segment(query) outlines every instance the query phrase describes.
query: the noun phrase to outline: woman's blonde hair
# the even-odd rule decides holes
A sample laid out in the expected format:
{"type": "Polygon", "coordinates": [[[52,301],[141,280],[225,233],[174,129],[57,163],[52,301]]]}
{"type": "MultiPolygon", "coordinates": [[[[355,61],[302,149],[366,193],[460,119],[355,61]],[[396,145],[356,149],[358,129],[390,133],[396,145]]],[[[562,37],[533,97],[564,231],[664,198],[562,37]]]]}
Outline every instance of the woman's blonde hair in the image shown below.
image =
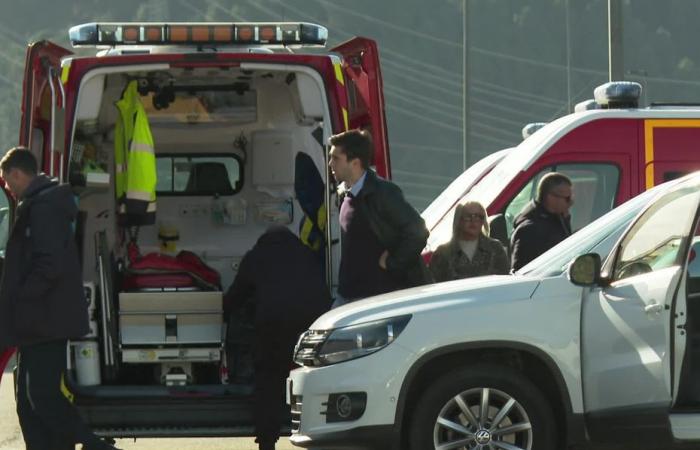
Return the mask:
{"type": "Polygon", "coordinates": [[[457,212],[459,212],[460,217],[464,212],[467,207],[471,207],[479,210],[484,218],[482,225],[482,234],[487,237],[491,236],[490,235],[490,225],[489,225],[487,212],[484,206],[480,202],[476,201],[468,201],[458,206],[457,212]]]}

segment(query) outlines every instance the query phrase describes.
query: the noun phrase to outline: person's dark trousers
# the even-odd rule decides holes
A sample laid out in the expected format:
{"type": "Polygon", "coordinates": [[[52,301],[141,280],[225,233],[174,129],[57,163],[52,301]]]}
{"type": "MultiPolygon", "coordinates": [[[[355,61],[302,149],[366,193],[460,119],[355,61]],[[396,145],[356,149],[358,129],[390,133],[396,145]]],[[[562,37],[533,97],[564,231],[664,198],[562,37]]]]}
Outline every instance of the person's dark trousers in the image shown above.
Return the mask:
{"type": "Polygon", "coordinates": [[[286,402],[286,379],[289,374],[293,358],[293,350],[298,337],[297,333],[281,330],[277,327],[258,331],[255,352],[255,370],[254,411],[256,431],[256,440],[259,444],[261,449],[273,449],[275,443],[279,438],[282,425],[289,417],[289,408],[286,402]]]}
{"type": "Polygon", "coordinates": [[[68,400],[61,390],[62,377],[65,372],[67,364],[67,342],[64,340],[19,347],[18,355],[17,412],[27,450],[74,450],[76,442],[91,445],[102,444],[83,422],[76,409],[68,400]]]}

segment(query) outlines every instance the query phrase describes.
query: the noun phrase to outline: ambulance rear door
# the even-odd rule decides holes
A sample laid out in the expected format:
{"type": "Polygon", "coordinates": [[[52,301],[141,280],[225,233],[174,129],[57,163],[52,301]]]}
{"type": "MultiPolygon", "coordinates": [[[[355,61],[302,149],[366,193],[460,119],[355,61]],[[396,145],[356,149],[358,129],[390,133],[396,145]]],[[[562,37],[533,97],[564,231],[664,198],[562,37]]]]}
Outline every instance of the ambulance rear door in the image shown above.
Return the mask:
{"type": "MultiPolygon", "coordinates": [[[[13,222],[13,213],[15,205],[15,201],[6,188],[4,180],[0,179],[0,275],[4,267],[5,259],[5,249],[10,230],[10,226],[13,222]]],[[[15,348],[4,348],[0,346],[0,383],[7,365],[15,351],[15,348]]]]}
{"type": "Polygon", "coordinates": [[[376,42],[366,38],[356,37],[332,49],[343,57],[341,68],[336,67],[336,72],[341,69],[342,73],[336,73],[337,80],[344,85],[347,93],[348,103],[347,112],[343,112],[346,121],[344,125],[349,129],[359,128],[368,130],[371,134],[374,145],[374,164],[377,172],[381,177],[390,178],[391,174],[382,80],[380,68],[378,50],[376,42]]]}
{"type": "Polygon", "coordinates": [[[52,176],[58,176],[63,180],[63,167],[65,142],[65,111],[66,97],[61,78],[61,59],[73,52],[48,41],[44,40],[29,44],[26,56],[21,113],[21,123],[19,139],[19,144],[30,149],[37,158],[41,169],[52,176]],[[53,160],[53,164],[48,163],[53,160]]]}

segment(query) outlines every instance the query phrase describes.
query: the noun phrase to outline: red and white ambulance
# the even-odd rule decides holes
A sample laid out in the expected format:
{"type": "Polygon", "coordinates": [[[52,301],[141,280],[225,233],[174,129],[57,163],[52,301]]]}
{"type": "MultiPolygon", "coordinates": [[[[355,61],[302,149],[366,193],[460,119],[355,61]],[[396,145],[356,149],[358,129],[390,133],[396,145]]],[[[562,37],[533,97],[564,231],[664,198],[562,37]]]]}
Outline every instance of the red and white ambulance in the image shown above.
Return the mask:
{"type": "MultiPolygon", "coordinates": [[[[232,283],[240,260],[269,225],[285,225],[312,244],[325,264],[329,286],[335,286],[338,263],[338,215],[332,178],[327,169],[327,138],[352,127],[370,130],[374,144],[374,167],[380,176],[391,177],[377,44],[371,40],[358,37],[326,51],[327,29],[310,23],[88,23],[70,29],[72,46],[98,50],[86,57],[46,41],[31,43],[27,51],[19,144],[27,147],[39,160],[43,171],[73,185],[80,212],[75,231],[81,254],[86,297],[92,320],[92,333],[71,344],[72,362],[67,384],[75,404],[91,427],[104,436],[248,436],[253,434],[251,395],[254,380],[246,377],[243,356],[250,351],[243,322],[237,345],[226,348],[221,292],[232,283]],[[133,81],[146,111],[155,148],[157,223],[127,231],[118,223],[115,193],[115,127],[119,114],[115,104],[133,81]],[[189,250],[221,275],[219,286],[183,285],[169,277],[154,278],[147,284],[127,285],[130,267],[125,244],[136,235],[141,254],[189,250]]],[[[12,219],[13,201],[6,195],[1,197],[3,243],[12,219]]],[[[0,354],[0,377],[12,352],[0,354]]]]}
{"type": "MultiPolygon", "coordinates": [[[[632,197],[657,184],[700,169],[700,105],[656,104],[643,108],[637,107],[642,86],[628,82],[611,82],[598,87],[594,92],[595,99],[578,104],[575,112],[548,123],[503,156],[500,161],[458,198],[452,199],[454,205],[460,202],[471,200],[479,201],[487,208],[491,225],[491,234],[506,243],[512,233],[514,219],[526,204],[536,197],[537,185],[542,176],[551,171],[563,172],[573,180],[575,201],[572,210],[572,228],[577,230],[632,197]]],[[[451,237],[454,207],[434,222],[426,251],[427,255],[451,237]]]]}

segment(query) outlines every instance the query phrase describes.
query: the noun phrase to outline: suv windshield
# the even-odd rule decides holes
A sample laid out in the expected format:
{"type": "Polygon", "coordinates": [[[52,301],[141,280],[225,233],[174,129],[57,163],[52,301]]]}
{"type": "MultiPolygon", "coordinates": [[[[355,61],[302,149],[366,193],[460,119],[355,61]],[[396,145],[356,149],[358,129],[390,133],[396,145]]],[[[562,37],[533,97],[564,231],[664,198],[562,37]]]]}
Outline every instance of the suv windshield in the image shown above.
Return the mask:
{"type": "Polygon", "coordinates": [[[585,227],[529,263],[516,272],[517,274],[538,277],[547,277],[560,275],[574,258],[582,254],[593,252],[600,254],[601,259],[605,259],[616,241],[634,218],[660,190],[666,190],[671,185],[677,184],[679,180],[675,180],[644,192],[621,205],[585,227]]]}

